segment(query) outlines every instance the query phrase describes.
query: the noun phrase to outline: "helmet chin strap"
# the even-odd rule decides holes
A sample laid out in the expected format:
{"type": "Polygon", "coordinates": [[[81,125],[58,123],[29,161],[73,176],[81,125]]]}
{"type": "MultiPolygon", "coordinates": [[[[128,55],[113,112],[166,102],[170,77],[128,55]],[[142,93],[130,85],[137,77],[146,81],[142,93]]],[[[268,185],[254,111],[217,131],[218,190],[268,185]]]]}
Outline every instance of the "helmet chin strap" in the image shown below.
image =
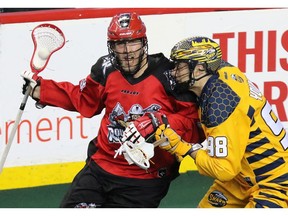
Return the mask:
{"type": "Polygon", "coordinates": [[[204,74],[203,76],[196,78],[191,78],[189,83],[189,87],[191,87],[196,83],[194,82],[198,81],[207,76],[211,74],[209,73],[204,74]]]}
{"type": "MultiPolygon", "coordinates": [[[[197,78],[194,77],[194,70],[196,66],[198,63],[198,61],[189,61],[189,80],[179,83],[174,79],[176,82],[175,89],[179,92],[184,92],[189,90],[195,83],[197,81],[201,80],[203,78],[212,74],[210,71],[204,70],[202,70],[207,72],[203,75],[197,78]]],[[[205,68],[207,68],[206,66],[205,68]]]]}

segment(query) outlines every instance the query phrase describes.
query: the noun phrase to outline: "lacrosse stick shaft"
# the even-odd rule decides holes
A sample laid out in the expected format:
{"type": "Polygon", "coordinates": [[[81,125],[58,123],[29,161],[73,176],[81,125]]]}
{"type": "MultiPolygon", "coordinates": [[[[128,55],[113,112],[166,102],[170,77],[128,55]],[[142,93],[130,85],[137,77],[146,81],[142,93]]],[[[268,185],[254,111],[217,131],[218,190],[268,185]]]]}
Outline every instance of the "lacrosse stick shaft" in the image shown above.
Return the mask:
{"type": "Polygon", "coordinates": [[[4,150],[1,158],[0,165],[0,173],[2,172],[4,165],[4,164],[6,160],[11,146],[13,141],[19,124],[24,110],[30,93],[32,89],[30,85],[28,85],[28,89],[27,89],[20,105],[20,107],[17,115],[11,132],[9,137],[7,145],[4,148],[4,150]]]}
{"type": "Polygon", "coordinates": [[[154,147],[156,147],[162,144],[167,141],[168,141],[166,137],[162,138],[161,139],[156,141],[153,143],[154,147]]]}

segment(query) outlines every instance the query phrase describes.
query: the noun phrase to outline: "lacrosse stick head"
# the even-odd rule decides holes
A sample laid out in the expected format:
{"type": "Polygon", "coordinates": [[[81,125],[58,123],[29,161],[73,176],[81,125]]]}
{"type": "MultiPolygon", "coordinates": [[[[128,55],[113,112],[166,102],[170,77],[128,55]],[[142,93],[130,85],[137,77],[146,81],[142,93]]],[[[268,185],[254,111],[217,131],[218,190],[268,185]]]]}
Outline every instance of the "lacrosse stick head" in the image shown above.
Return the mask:
{"type": "Polygon", "coordinates": [[[33,29],[32,34],[32,38],[34,45],[34,49],[32,57],[30,63],[31,70],[35,73],[38,73],[42,71],[46,66],[52,54],[63,47],[65,43],[65,38],[63,32],[56,26],[52,24],[45,23],[37,26],[33,29]]]}
{"type": "Polygon", "coordinates": [[[140,142],[142,143],[135,144],[129,141],[127,141],[123,143],[123,145],[124,151],[127,153],[130,158],[135,164],[141,168],[146,170],[150,167],[150,163],[149,161],[154,155],[154,145],[150,143],[144,142],[140,142]]]}

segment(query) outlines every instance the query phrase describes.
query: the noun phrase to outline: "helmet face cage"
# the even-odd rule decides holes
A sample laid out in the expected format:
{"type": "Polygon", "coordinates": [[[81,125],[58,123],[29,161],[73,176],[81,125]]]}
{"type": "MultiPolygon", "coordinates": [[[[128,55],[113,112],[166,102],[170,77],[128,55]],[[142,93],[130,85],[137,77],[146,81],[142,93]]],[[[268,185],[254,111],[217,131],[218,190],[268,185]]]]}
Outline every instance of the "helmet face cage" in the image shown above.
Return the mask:
{"type": "Polygon", "coordinates": [[[195,82],[194,74],[194,70],[196,66],[198,63],[198,61],[188,60],[182,60],[178,61],[174,61],[175,68],[174,66],[175,73],[175,77],[174,78],[171,74],[170,78],[173,77],[173,81],[175,86],[175,90],[178,92],[184,92],[188,90],[195,82]],[[182,76],[187,76],[187,72],[186,74],[182,73],[181,75],[177,75],[184,67],[188,67],[188,75],[189,79],[187,81],[181,82],[177,81],[176,78],[176,76],[179,80],[181,77],[182,76]],[[180,63],[188,63],[184,66],[180,66],[180,63]]]}
{"type": "Polygon", "coordinates": [[[107,32],[108,39],[107,43],[109,55],[110,55],[110,60],[113,66],[120,71],[125,75],[132,75],[139,71],[142,67],[146,65],[147,61],[148,47],[148,41],[146,35],[146,27],[139,16],[135,13],[122,13],[114,16],[108,28],[108,34],[107,32]],[[137,64],[129,66],[124,69],[120,60],[119,55],[127,55],[127,59],[129,56],[129,52],[123,53],[119,53],[115,52],[115,47],[118,42],[127,46],[128,41],[129,43],[138,39],[141,40],[142,45],[140,49],[134,52],[138,52],[140,51],[140,55],[136,58],[138,58],[137,64]]]}
{"type": "MultiPolygon", "coordinates": [[[[149,62],[147,60],[148,50],[148,46],[147,39],[145,38],[141,38],[141,47],[133,52],[140,52],[139,56],[135,58],[135,59],[137,63],[132,65],[130,65],[124,69],[124,67],[122,65],[122,61],[119,56],[122,55],[127,55],[127,58],[129,58],[129,53],[127,52],[123,53],[119,53],[115,51],[116,42],[109,41],[107,44],[108,46],[108,50],[111,64],[117,69],[124,75],[133,75],[136,73],[149,62]]],[[[123,42],[126,47],[128,41],[122,41],[123,42]]]]}

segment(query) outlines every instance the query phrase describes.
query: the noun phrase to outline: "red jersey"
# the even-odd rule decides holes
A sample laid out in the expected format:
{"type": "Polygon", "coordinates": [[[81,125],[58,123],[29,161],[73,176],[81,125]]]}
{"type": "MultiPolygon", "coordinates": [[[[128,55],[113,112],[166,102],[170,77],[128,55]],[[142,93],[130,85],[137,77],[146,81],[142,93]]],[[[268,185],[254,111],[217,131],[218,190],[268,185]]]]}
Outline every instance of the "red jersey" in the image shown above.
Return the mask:
{"type": "Polygon", "coordinates": [[[101,113],[104,108],[105,113],[102,119],[97,137],[91,141],[88,151],[88,158],[93,160],[105,171],[115,175],[131,178],[148,179],[163,177],[172,173],[173,169],[178,172],[179,163],[176,161],[174,156],[158,147],[155,148],[154,156],[150,167],[147,171],[140,168],[136,164],[129,165],[122,154],[114,158],[115,152],[120,146],[120,140],[124,130],[123,126],[119,124],[117,120],[120,119],[126,122],[131,121],[147,112],[159,111],[167,116],[170,126],[185,140],[189,142],[199,142],[198,115],[195,103],[195,96],[190,93],[178,94],[171,89],[170,81],[167,76],[167,72],[171,69],[171,62],[161,53],[148,56],[148,66],[143,75],[138,78],[132,78],[132,76],[126,76],[113,67],[108,56],[103,56],[92,66],[91,73],[77,85],[67,82],[56,82],[52,80],[41,80],[41,84],[40,103],[42,104],[60,107],[72,111],[76,111],[85,117],[92,117],[101,113]]]}

